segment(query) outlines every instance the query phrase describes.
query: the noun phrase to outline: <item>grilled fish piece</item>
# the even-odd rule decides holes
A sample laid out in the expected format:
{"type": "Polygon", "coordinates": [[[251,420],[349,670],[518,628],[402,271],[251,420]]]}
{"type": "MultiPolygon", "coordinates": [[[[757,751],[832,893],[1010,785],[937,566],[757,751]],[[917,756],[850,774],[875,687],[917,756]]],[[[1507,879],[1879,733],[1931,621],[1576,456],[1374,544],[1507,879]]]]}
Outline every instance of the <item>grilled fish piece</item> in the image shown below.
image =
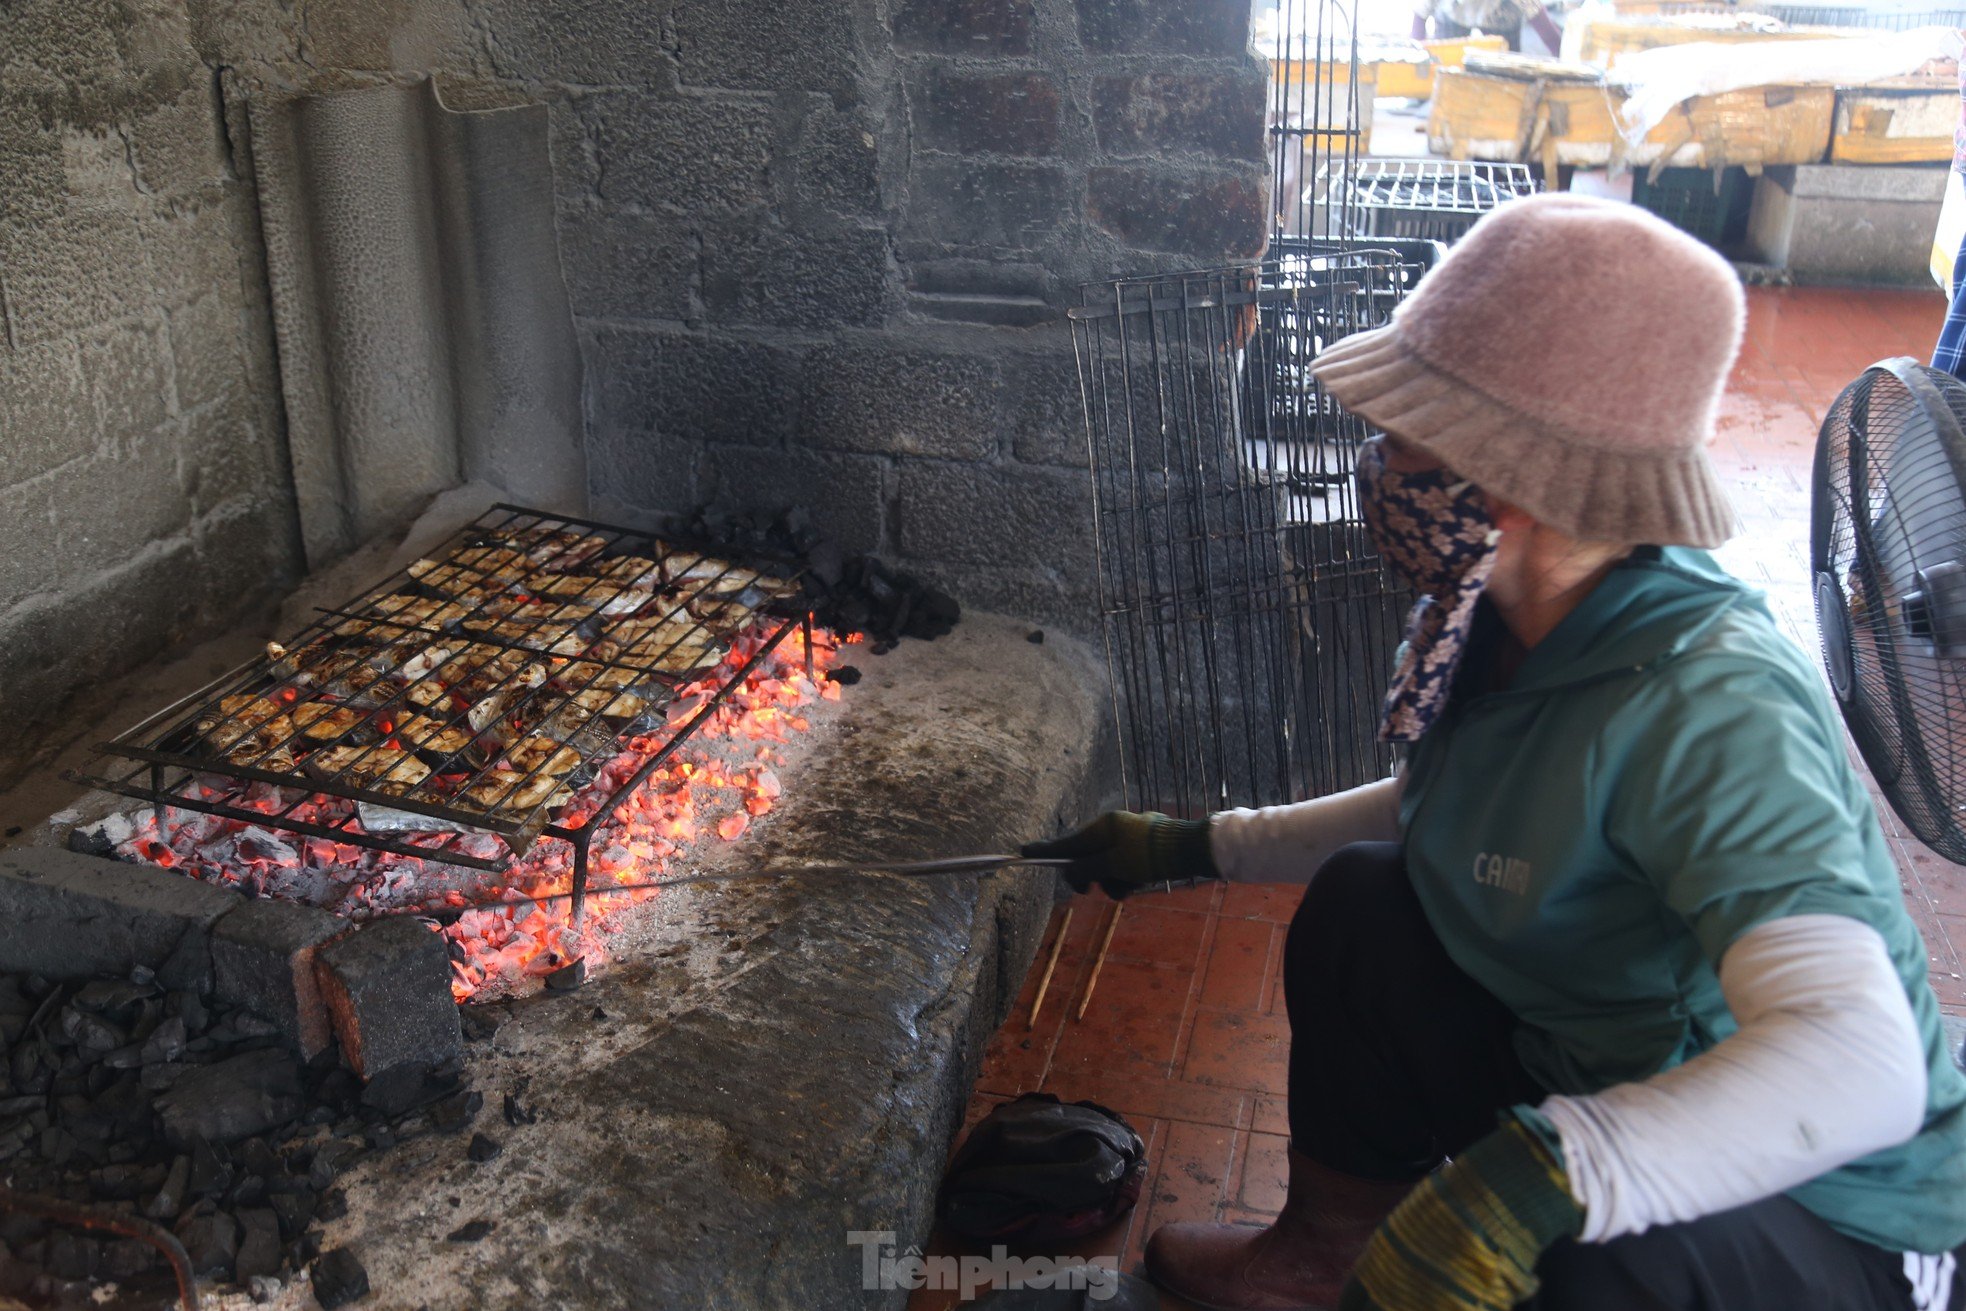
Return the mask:
{"type": "Polygon", "coordinates": [[[291,723],[285,720],[285,709],[279,702],[257,694],[240,693],[226,696],[198,717],[194,725],[205,742],[219,752],[263,738],[259,748],[262,752],[293,731],[291,723]],[[265,730],[284,726],[286,733],[276,737],[265,730]]]}
{"type": "Polygon", "coordinates": [[[289,715],[306,737],[318,742],[331,742],[343,739],[360,727],[366,719],[365,715],[345,706],[326,702],[309,702],[295,707],[289,715]]]}
{"type": "Polygon", "coordinates": [[[341,781],[350,782],[368,789],[400,796],[407,795],[430,778],[431,770],[415,754],[386,747],[368,747],[345,745],[315,751],[306,758],[305,767],[320,778],[338,776],[341,781]]]}
{"type": "Polygon", "coordinates": [[[467,729],[448,724],[437,718],[409,713],[397,719],[392,724],[394,735],[412,745],[446,755],[454,755],[469,749],[475,739],[467,729]]]}
{"type": "Polygon", "coordinates": [[[582,758],[579,752],[556,742],[534,736],[529,736],[507,748],[506,757],[517,770],[524,773],[560,777],[573,772],[581,766],[582,758]]]}
{"type": "Polygon", "coordinates": [[[632,692],[606,689],[595,687],[572,695],[568,700],[568,704],[592,715],[602,715],[619,719],[631,719],[643,712],[650,705],[646,699],[632,692]]]}
{"type": "Polygon", "coordinates": [[[513,770],[492,770],[465,788],[463,795],[486,810],[529,811],[543,804],[561,805],[573,798],[573,788],[552,776],[529,776],[513,770]]]}

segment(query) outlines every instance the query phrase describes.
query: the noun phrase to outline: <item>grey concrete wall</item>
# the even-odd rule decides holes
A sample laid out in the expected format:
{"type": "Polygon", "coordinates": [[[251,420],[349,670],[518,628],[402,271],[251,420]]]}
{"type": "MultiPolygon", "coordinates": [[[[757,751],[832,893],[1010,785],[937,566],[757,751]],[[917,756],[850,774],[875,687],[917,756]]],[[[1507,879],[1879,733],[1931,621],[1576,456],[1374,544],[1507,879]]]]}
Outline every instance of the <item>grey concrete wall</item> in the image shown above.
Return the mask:
{"type": "Polygon", "coordinates": [[[297,560],[250,199],[221,119],[216,72],[182,3],[29,0],[0,7],[0,443],[0,678],[0,781],[15,774],[33,754],[36,732],[78,694],[290,581],[297,560]]]}
{"type": "Polygon", "coordinates": [[[560,229],[589,371],[590,488],[597,514],[635,520],[698,505],[808,509],[850,549],[877,551],[949,584],[962,599],[1088,630],[1096,626],[1085,450],[1075,365],[1062,313],[1082,282],[1256,254],[1266,232],[1263,163],[1264,66],[1248,54],[1247,0],[932,0],[668,3],[634,11],[589,2],[480,4],[502,75],[537,80],[567,110],[560,229]],[[569,79],[568,49],[587,50],[586,86],[569,79]]]}
{"type": "Polygon", "coordinates": [[[259,88],[328,89],[435,75],[458,108],[542,100],[553,114],[558,223],[585,366],[590,489],[597,514],[640,520],[700,504],[808,508],[851,549],[880,551],[950,583],[965,600],[1091,628],[1092,568],[1076,377],[1062,311],[1080,281],[1248,256],[1262,247],[1262,66],[1247,53],[1247,0],[297,0],[11,0],[0,11],[0,425],[9,454],[0,485],[0,782],[31,755],[34,733],[77,695],[200,628],[237,619],[294,574],[299,557],[242,97],[259,88]]]}

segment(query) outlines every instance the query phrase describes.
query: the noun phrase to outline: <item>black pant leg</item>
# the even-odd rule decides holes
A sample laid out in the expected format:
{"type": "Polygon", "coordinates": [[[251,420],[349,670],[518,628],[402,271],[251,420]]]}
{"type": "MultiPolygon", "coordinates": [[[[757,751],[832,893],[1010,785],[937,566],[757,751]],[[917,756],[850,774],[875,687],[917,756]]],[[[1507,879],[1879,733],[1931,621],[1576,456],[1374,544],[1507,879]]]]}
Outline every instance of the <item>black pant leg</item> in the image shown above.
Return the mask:
{"type": "Polygon", "coordinates": [[[1599,1244],[1564,1241],[1549,1249],[1537,1267],[1541,1291],[1517,1311],[1804,1311],[1911,1311],[1913,1304],[1901,1256],[1843,1236],[1795,1201],[1780,1195],[1749,1206],[1599,1244]]]}
{"type": "Polygon", "coordinates": [[[1496,1128],[1496,1110],[1521,1101],[1540,1101],[1543,1092],[1520,1066],[1511,1041],[1517,1022],[1507,1009],[1453,964],[1430,927],[1407,875],[1401,847],[1392,843],[1360,843],[1339,850],[1315,874],[1288,931],[1284,961],[1284,984],[1291,1036],[1288,1092],[1292,1146],[1326,1167],[1359,1177],[1389,1181],[1417,1180],[1443,1159],[1496,1128]]]}

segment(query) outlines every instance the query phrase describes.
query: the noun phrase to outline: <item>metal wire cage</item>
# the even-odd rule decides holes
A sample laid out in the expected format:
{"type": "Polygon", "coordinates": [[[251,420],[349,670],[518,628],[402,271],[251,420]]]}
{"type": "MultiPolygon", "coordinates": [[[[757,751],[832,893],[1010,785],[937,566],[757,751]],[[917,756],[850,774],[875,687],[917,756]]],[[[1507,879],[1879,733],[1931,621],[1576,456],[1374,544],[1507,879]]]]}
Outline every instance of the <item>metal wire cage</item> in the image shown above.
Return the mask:
{"type": "Polygon", "coordinates": [[[1506,201],[1535,193],[1540,188],[1527,165],[1429,159],[1366,159],[1346,165],[1343,161],[1323,166],[1313,178],[1310,203],[1314,209],[1339,208],[1334,230],[1354,238],[1453,241],[1465,233],[1481,216],[1506,201]]]}
{"type": "Polygon", "coordinates": [[[1281,803],[1358,784],[1391,770],[1391,748],[1376,739],[1379,705],[1407,599],[1376,556],[1358,514],[1350,472],[1366,428],[1324,396],[1307,371],[1323,344],[1384,320],[1415,280],[1414,252],[1359,243],[1306,243],[1258,266],[1132,280],[1089,289],[1072,313],[1085,400],[1103,620],[1127,804],[1196,817],[1226,806],[1281,803]]]}
{"type": "Polygon", "coordinates": [[[1377,557],[1359,515],[1350,474],[1367,428],[1325,396],[1309,374],[1312,360],[1334,340],[1383,323],[1445,249],[1435,240],[1364,236],[1351,181],[1366,164],[1370,118],[1360,100],[1358,39],[1348,10],[1336,0],[1282,1],[1257,39],[1273,66],[1270,119],[1274,216],[1266,259],[1246,266],[1130,279],[1087,287],[1071,313],[1085,413],[1103,632],[1111,677],[1126,804],[1196,817],[1226,806],[1278,804],[1363,783],[1392,769],[1392,748],[1376,739],[1380,703],[1409,597],[1377,557]],[[1325,199],[1311,181],[1339,184],[1325,199]]]}

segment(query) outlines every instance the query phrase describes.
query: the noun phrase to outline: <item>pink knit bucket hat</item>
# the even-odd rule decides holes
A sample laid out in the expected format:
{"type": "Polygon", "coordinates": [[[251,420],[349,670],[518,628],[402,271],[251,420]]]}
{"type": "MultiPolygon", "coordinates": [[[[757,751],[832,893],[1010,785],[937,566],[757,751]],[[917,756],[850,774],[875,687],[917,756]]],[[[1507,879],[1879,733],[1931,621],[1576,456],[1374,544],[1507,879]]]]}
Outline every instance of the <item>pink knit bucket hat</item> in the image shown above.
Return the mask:
{"type": "Polygon", "coordinates": [[[1553,193],[1510,202],[1480,220],[1384,326],[1330,345],[1312,367],[1327,393],[1356,415],[1429,453],[1477,485],[1574,538],[1636,544],[1717,546],[1733,534],[1735,518],[1705,450],[1743,327],[1744,299],[1732,267],[1708,248],[1633,205],[1553,193]]]}

